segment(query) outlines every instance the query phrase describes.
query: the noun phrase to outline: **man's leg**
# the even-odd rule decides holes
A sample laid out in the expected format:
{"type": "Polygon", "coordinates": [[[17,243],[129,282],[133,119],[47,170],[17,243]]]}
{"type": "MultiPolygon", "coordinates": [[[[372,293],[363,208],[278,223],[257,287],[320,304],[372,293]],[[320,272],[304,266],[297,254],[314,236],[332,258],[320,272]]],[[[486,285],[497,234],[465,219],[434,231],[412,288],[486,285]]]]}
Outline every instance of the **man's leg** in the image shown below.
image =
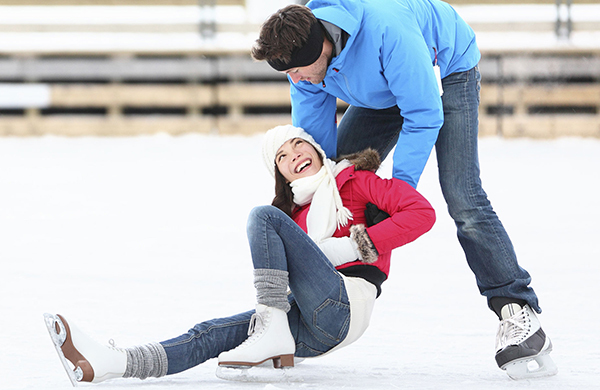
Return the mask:
{"type": "Polygon", "coordinates": [[[403,119],[400,115],[400,111],[397,106],[381,110],[376,110],[350,106],[346,111],[338,127],[337,152],[338,157],[358,152],[370,147],[378,151],[382,162],[396,144],[403,123],[403,119]]]}
{"type": "Polygon", "coordinates": [[[507,371],[508,375],[514,379],[553,375],[558,371],[549,355],[553,345],[546,336],[534,311],[540,312],[537,296],[529,286],[531,279],[528,273],[518,265],[513,246],[504,228],[493,209],[481,185],[478,157],[478,114],[480,79],[479,71],[475,68],[469,71],[451,75],[445,78],[443,86],[445,92],[443,98],[445,120],[436,144],[440,183],[449,211],[457,226],[458,238],[466,256],[468,264],[474,273],[481,293],[488,298],[488,305],[499,316],[500,324],[496,340],[496,361],[499,367],[507,371]],[[537,365],[528,365],[534,359],[537,365]]]}
{"type": "Polygon", "coordinates": [[[481,293],[488,298],[489,307],[493,309],[490,301],[495,297],[504,297],[516,299],[528,303],[535,311],[540,312],[537,296],[529,286],[531,279],[529,273],[519,266],[513,246],[502,224],[493,209],[481,184],[478,154],[478,135],[479,73],[475,68],[469,71],[451,75],[444,79],[444,124],[440,131],[436,146],[440,184],[451,216],[456,223],[458,238],[466,256],[468,264],[474,273],[481,293]]]}

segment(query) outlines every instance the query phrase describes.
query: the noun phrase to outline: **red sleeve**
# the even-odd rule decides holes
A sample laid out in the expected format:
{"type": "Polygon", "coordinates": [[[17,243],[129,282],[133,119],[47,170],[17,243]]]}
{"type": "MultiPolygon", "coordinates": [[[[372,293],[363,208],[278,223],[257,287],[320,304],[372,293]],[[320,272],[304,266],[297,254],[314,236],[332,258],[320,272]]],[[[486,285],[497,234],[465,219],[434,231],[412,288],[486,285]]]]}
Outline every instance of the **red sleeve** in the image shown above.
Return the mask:
{"type": "Polygon", "coordinates": [[[410,185],[400,179],[383,179],[369,171],[356,171],[354,192],[356,197],[362,197],[361,201],[373,203],[380,209],[388,213],[391,217],[373,226],[367,228],[368,233],[376,248],[380,254],[389,252],[393,249],[413,241],[420,236],[431,229],[435,221],[435,214],[434,210],[428,201],[410,185]]]}

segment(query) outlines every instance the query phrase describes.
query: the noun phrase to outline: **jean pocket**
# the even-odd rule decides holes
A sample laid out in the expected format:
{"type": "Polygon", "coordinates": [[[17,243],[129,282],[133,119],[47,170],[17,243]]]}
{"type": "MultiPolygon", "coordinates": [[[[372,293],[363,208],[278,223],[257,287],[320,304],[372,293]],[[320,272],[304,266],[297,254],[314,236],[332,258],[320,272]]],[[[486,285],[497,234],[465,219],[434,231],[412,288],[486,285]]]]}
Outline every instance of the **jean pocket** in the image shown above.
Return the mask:
{"type": "Polygon", "coordinates": [[[296,344],[296,348],[294,356],[299,357],[305,358],[316,357],[325,354],[328,350],[333,347],[325,347],[325,344],[320,344],[323,346],[322,350],[314,348],[302,342],[296,344]]]}
{"type": "Polygon", "coordinates": [[[321,306],[315,310],[313,318],[313,326],[320,331],[323,336],[337,343],[341,342],[346,336],[348,331],[350,319],[350,309],[349,305],[328,298],[321,306]]]}

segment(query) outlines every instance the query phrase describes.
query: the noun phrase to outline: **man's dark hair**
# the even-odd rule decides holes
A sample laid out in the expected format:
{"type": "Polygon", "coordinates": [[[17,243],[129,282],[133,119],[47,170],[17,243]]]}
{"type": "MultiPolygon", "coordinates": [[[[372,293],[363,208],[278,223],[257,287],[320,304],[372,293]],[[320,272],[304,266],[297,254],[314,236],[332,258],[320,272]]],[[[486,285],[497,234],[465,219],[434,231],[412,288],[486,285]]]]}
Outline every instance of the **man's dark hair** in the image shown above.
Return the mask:
{"type": "Polygon", "coordinates": [[[317,20],[313,13],[308,7],[296,4],[292,4],[281,9],[268,18],[262,26],[259,36],[251,52],[252,56],[255,60],[262,61],[278,60],[288,64],[291,60],[291,56],[294,49],[302,47],[307,42],[312,26],[317,20]]]}

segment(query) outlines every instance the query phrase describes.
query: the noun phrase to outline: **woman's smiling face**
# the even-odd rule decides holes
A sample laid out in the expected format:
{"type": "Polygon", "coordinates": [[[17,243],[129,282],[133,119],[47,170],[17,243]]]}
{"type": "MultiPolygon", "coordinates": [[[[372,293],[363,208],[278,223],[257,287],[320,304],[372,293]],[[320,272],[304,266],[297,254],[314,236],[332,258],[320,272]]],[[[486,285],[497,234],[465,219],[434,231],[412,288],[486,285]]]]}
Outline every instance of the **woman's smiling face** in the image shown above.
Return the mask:
{"type": "Polygon", "coordinates": [[[315,148],[308,142],[300,138],[293,138],[282,145],[277,151],[275,159],[275,163],[280,172],[289,183],[300,178],[311,176],[319,172],[323,165],[319,154],[315,148]]]}

